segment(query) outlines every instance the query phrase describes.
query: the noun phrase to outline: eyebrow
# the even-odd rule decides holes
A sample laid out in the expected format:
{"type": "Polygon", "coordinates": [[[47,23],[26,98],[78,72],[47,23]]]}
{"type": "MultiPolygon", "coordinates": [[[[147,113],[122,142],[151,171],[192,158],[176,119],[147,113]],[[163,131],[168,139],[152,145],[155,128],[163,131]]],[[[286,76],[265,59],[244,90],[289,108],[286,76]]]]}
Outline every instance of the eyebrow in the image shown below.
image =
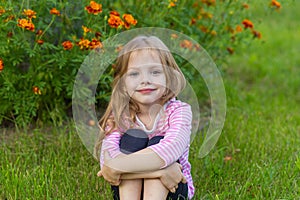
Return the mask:
{"type": "MultiPolygon", "coordinates": [[[[163,69],[163,65],[159,63],[155,63],[151,64],[145,64],[141,66],[147,67],[151,69],[151,68],[162,67],[163,69]]],[[[128,65],[128,69],[139,69],[140,66],[131,66],[129,67],[128,65]]]]}

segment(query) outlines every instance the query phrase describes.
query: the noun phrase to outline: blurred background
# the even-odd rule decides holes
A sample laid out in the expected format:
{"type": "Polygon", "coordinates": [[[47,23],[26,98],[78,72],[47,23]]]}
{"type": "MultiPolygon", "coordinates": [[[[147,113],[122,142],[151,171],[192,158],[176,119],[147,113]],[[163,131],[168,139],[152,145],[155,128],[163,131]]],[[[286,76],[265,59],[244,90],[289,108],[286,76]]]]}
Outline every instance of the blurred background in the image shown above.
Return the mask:
{"type": "MultiPolygon", "coordinates": [[[[86,56],[93,50],[101,48],[102,41],[116,34],[135,28],[153,26],[168,28],[188,35],[200,44],[209,53],[221,72],[225,87],[227,99],[227,114],[222,134],[217,144],[207,157],[199,159],[198,155],[207,126],[202,126],[191,145],[190,158],[192,173],[196,188],[195,199],[299,199],[300,195],[300,136],[300,58],[298,54],[300,50],[300,2],[291,0],[285,1],[249,1],[179,0],[151,1],[77,1],[73,2],[53,0],[31,1],[1,1],[0,6],[0,136],[1,140],[0,153],[0,199],[111,199],[109,185],[96,175],[100,165],[85,148],[77,134],[73,124],[71,108],[74,79],[78,69],[86,56]]],[[[209,95],[203,80],[194,84],[193,79],[199,76],[189,64],[179,57],[175,58],[198,94],[198,99],[205,112],[201,120],[209,119],[209,95]]],[[[113,64],[100,80],[94,104],[98,110],[105,108],[110,95],[110,85],[113,68],[113,64]]],[[[179,46],[189,51],[198,50],[188,41],[178,41],[179,46]]]]}

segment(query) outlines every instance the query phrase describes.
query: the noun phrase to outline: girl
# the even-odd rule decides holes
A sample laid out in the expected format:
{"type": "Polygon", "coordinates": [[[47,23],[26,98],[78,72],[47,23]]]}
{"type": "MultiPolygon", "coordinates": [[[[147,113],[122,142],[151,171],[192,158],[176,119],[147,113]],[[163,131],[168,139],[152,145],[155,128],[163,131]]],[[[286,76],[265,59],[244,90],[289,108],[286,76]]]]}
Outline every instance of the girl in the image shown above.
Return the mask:
{"type": "Polygon", "coordinates": [[[155,36],[138,36],[126,44],[119,53],[115,69],[112,95],[108,107],[99,124],[104,133],[104,139],[100,137],[97,147],[102,145],[100,159],[101,169],[97,176],[103,176],[112,186],[114,199],[152,199],[191,199],[194,194],[194,188],[190,170],[191,166],[188,160],[190,138],[191,130],[192,114],[190,105],[174,98],[185,88],[185,78],[165,44],[155,36]]]}

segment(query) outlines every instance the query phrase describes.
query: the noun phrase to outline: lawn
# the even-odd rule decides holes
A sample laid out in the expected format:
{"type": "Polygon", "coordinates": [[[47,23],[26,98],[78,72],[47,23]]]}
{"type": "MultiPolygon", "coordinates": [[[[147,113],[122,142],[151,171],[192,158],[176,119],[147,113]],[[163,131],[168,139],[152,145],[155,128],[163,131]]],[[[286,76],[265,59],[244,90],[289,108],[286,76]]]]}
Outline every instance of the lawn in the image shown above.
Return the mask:
{"type": "MultiPolygon", "coordinates": [[[[203,159],[198,158],[198,152],[201,145],[201,136],[196,137],[191,146],[190,159],[192,166],[192,172],[196,188],[195,199],[300,199],[300,89],[300,58],[298,54],[300,50],[300,16],[299,12],[300,2],[295,0],[292,4],[286,3],[281,12],[266,16],[262,10],[257,9],[255,18],[259,23],[256,28],[263,33],[262,39],[243,46],[230,57],[227,63],[221,66],[227,97],[227,113],[225,125],[221,136],[215,148],[203,159]]],[[[14,130],[2,129],[0,136],[2,143],[0,147],[0,199],[110,199],[109,185],[95,176],[100,166],[88,152],[83,145],[71,124],[64,127],[58,127],[38,129],[25,132],[15,132],[14,130]]]]}

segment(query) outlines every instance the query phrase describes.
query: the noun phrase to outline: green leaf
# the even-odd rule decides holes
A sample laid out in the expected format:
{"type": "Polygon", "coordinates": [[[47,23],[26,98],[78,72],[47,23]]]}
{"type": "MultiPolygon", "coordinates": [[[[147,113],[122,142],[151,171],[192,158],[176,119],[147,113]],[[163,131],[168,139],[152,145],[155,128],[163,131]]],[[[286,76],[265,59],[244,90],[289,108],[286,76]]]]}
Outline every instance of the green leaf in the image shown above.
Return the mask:
{"type": "Polygon", "coordinates": [[[300,170],[300,157],[298,157],[295,163],[299,170],[300,170]]]}

